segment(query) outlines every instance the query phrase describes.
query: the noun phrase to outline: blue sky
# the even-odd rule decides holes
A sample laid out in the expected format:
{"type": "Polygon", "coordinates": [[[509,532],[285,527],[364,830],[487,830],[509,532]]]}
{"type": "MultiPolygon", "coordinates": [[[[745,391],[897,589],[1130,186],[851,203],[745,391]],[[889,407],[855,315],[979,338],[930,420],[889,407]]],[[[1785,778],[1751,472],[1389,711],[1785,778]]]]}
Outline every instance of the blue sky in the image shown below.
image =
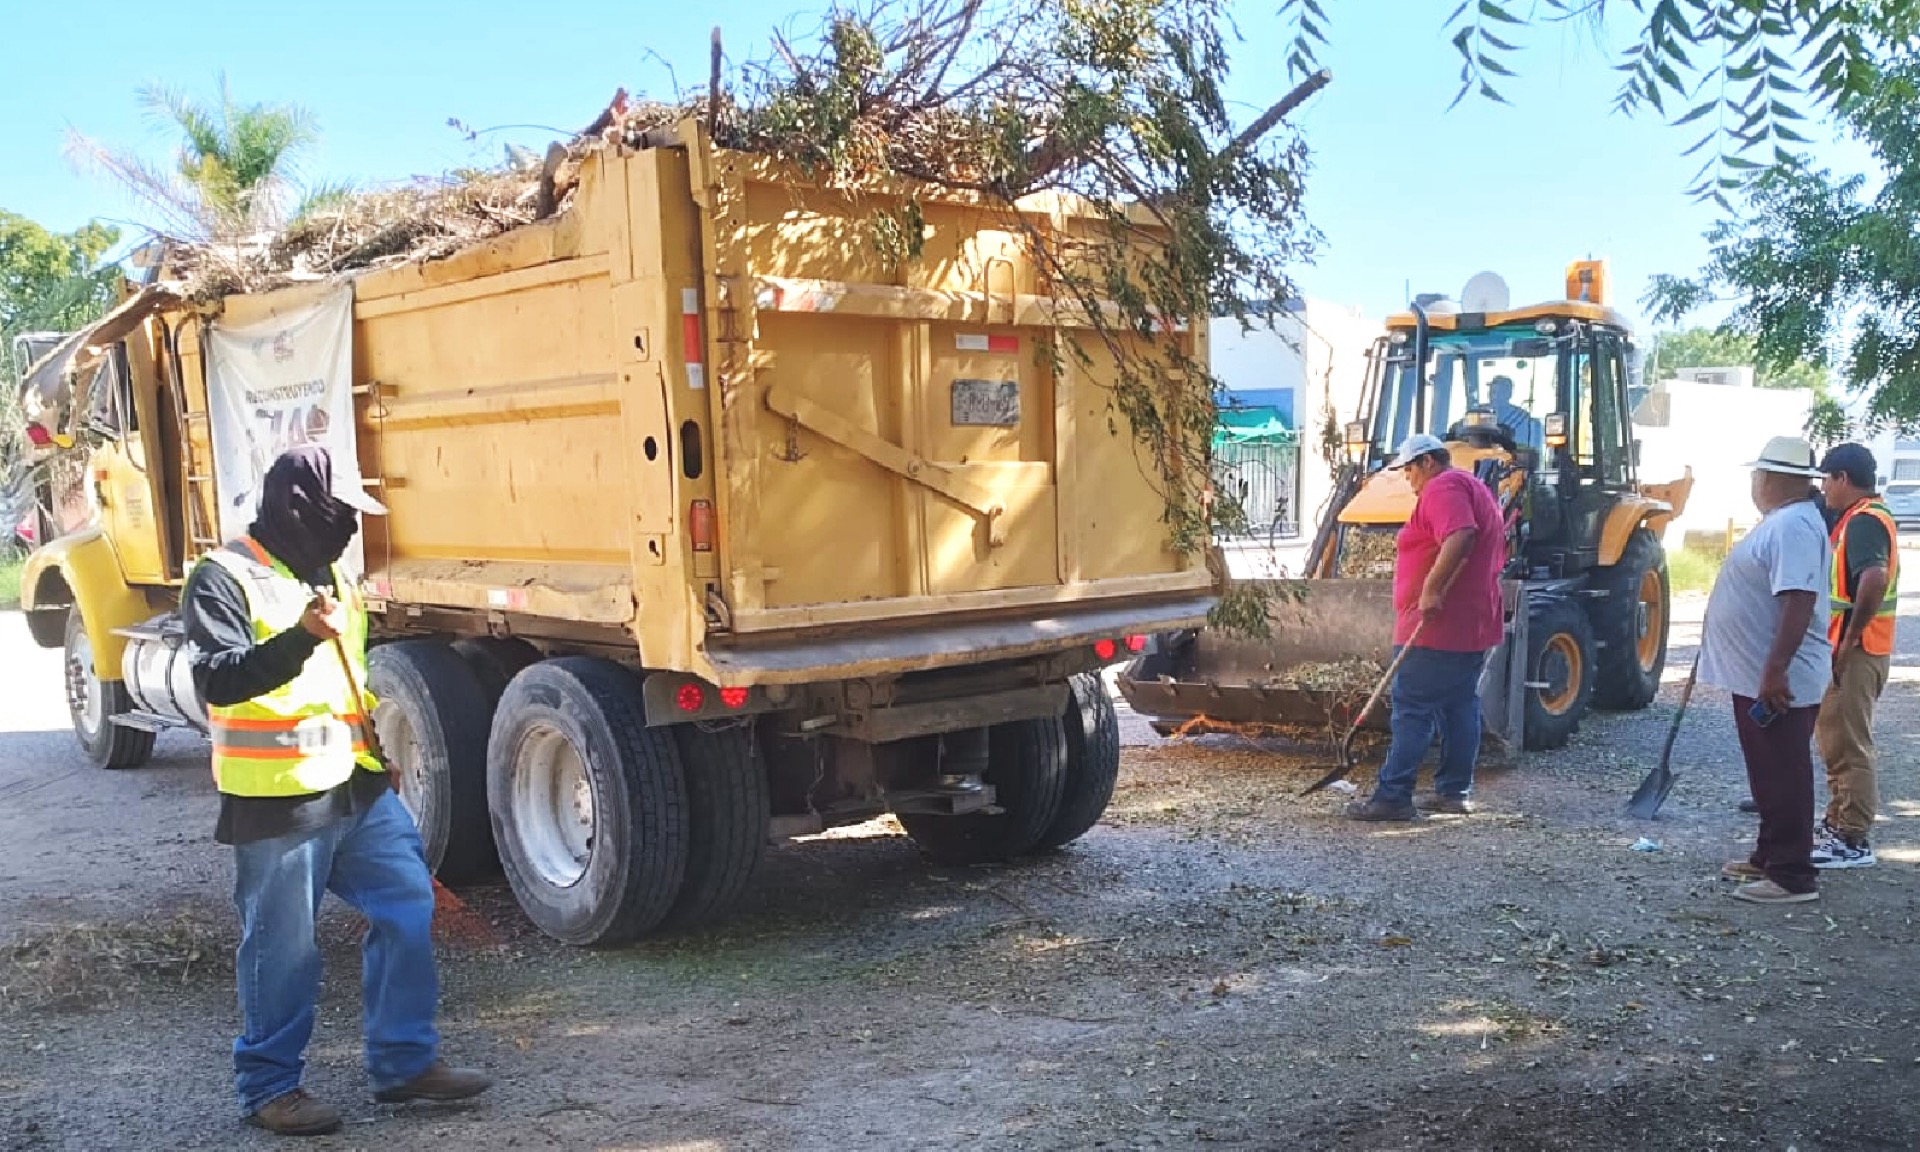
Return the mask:
{"type": "MultiPolygon", "coordinates": [[[[703,6],[650,0],[577,0],[551,5],[338,0],[322,5],[201,0],[171,17],[147,4],[71,1],[8,6],[9,51],[0,67],[0,206],[64,230],[96,217],[129,220],[139,211],[100,177],[75,171],[64,153],[70,127],[112,146],[137,146],[162,159],[173,141],[142,118],[133,91],[143,80],[174,84],[210,97],[222,69],[240,100],[298,101],[318,114],[325,138],[308,167],[311,176],[371,184],[498,158],[507,139],[540,147],[551,136],[529,129],[490,133],[472,144],[446,125],[451,117],[477,128],[521,124],[580,128],[618,88],[665,94],[671,65],[684,85],[703,82],[710,28],[722,25],[730,56],[759,55],[776,24],[806,30],[824,5],[799,0],[723,0],[703,6]]],[[[1474,271],[1499,270],[1520,299],[1557,295],[1565,262],[1592,254],[1610,259],[1619,304],[1632,315],[1649,274],[1696,268],[1715,212],[1684,195],[1696,161],[1682,156],[1692,130],[1610,112],[1617,81],[1608,52],[1585,26],[1539,29],[1508,90],[1513,107],[1471,98],[1450,112],[1458,63],[1441,26],[1454,0],[1330,0],[1333,85],[1293,116],[1314,154],[1307,212],[1327,239],[1316,262],[1297,276],[1307,294],[1382,314],[1402,304],[1406,290],[1455,292],[1474,271]]],[[[1236,10],[1244,35],[1229,91],[1253,116],[1287,89],[1278,0],[1241,0],[1236,10]]],[[[1824,149],[1837,162],[1859,164],[1855,148],[1824,149]]]]}

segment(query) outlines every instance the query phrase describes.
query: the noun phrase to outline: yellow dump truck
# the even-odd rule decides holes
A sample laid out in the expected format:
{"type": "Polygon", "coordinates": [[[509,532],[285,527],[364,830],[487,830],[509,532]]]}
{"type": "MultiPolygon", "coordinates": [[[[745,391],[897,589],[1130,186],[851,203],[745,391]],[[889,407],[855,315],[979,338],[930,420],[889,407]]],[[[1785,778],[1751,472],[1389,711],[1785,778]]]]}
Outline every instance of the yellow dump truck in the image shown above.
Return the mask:
{"type": "MultiPolygon", "coordinates": [[[[691,122],[642,148],[608,147],[585,157],[566,210],[437,260],[191,304],[158,279],[68,346],[72,435],[88,445],[93,524],[42,546],[23,573],[23,608],[39,643],[63,647],[74,731],[103,767],[141,764],[160,730],[204,726],[175,609],[186,572],[246,521],[259,468],[285,445],[351,433],[351,462],[392,514],[363,526],[359,565],[377,640],[371,658],[378,733],[443,880],[466,878],[500,864],[530,919],[562,941],[606,944],[715,914],[739,893],[768,842],[895,813],[921,848],[939,861],[997,860],[1064,844],[1088,830],[1108,804],[1118,763],[1117,722],[1096,670],[1142,648],[1145,634],[1200,625],[1213,597],[1206,565],[1171,548],[1148,454],[1110,409],[1112,346],[1057,302],[1007,209],[961,195],[907,187],[849,198],[769,158],[716,149],[691,122]],[[899,263],[871,243],[870,220],[895,194],[925,218],[919,258],[899,263]],[[345,369],[306,368],[319,344],[345,369]],[[316,319],[344,300],[337,334],[316,319]]],[[[1020,203],[1032,230],[1102,239],[1109,223],[1065,198],[1020,203]]],[[[1161,332],[1204,357],[1204,325],[1161,332]]]]}

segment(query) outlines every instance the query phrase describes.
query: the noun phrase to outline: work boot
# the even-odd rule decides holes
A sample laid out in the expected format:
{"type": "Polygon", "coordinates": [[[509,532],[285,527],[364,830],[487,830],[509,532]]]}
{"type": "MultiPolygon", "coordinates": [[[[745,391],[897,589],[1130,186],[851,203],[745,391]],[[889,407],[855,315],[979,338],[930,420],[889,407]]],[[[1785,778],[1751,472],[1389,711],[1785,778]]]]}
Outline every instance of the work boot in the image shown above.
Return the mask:
{"type": "Polygon", "coordinates": [[[1415,802],[1420,810],[1430,814],[1459,815],[1470,815],[1476,810],[1474,804],[1466,796],[1454,796],[1435,793],[1429,796],[1423,796],[1415,802]]]}
{"type": "Polygon", "coordinates": [[[268,1102],[246,1118],[247,1122],[277,1135],[294,1136],[314,1136],[330,1134],[342,1128],[342,1116],[338,1110],[310,1095],[302,1089],[297,1088],[268,1102]]]}
{"type": "Polygon", "coordinates": [[[1419,813],[1411,800],[1395,801],[1385,800],[1375,797],[1365,801],[1354,801],[1346,806],[1344,814],[1347,819],[1364,822],[1403,822],[1419,820],[1419,813]]]}
{"type": "Polygon", "coordinates": [[[375,1101],[382,1103],[403,1103],[411,1101],[449,1102],[463,1100],[478,1095],[491,1086],[493,1079],[478,1070],[455,1068],[436,1060],[427,1070],[406,1083],[375,1092],[375,1101]]]}

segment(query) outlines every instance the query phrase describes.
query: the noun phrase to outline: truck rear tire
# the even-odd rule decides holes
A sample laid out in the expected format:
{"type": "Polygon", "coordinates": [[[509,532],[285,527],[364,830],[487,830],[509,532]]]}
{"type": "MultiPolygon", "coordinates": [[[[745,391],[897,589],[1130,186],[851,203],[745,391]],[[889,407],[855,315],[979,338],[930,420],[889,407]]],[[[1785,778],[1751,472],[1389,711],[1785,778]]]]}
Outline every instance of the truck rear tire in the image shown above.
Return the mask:
{"type": "Polygon", "coordinates": [[[515,675],[543,659],[540,651],[525,641],[513,638],[472,637],[454,641],[450,647],[471,667],[486,696],[489,716],[515,675]]]}
{"type": "Polygon", "coordinates": [[[1055,850],[1079,838],[1097,823],[1112,799],[1120,763],[1120,738],[1117,711],[1099,673],[1084,673],[1070,678],[1068,705],[1062,720],[1066,747],[1065,781],[1059,811],[1036,846],[1037,851],[1055,850]]]}
{"type": "Polygon", "coordinates": [[[379,701],[374,714],[375,730],[401,798],[419,828],[428,867],[444,882],[457,885],[492,873],[498,862],[487,807],[487,737],[491,705],[479,678],[452,648],[436,641],[412,640],[378,645],[368,654],[368,686],[379,701]]]}
{"type": "Polygon", "coordinates": [[[904,813],[899,818],[905,830],[926,855],[937,863],[952,865],[1000,862],[1036,849],[1059,813],[1067,777],[1067,742],[1061,718],[1048,718],[998,724],[988,729],[989,747],[985,781],[996,789],[995,805],[1003,810],[994,814],[976,813],[958,816],[904,813]]]}
{"type": "Polygon", "coordinates": [[[64,665],[67,697],[74,731],[83,750],[96,765],[108,769],[138,768],[150,758],[155,739],[155,733],[114,723],[114,717],[133,711],[133,702],[122,680],[101,680],[95,666],[93,648],[77,605],[68,610],[65,628],[64,665]]]}
{"type": "Polygon", "coordinates": [[[1657,696],[1667,656],[1671,592],[1665,553],[1657,537],[1646,528],[1636,529],[1617,564],[1595,571],[1594,587],[1608,594],[1590,601],[1593,629],[1599,645],[1593,702],[1595,707],[1619,711],[1642,710],[1657,696]]]}
{"type": "Polygon", "coordinates": [[[751,726],[740,725],[710,730],[689,722],[673,727],[685,774],[691,831],[685,880],[666,922],[673,927],[691,927],[722,914],[744,891],[766,848],[770,814],[770,783],[751,726]]]}
{"type": "Polygon", "coordinates": [[[1528,624],[1529,650],[1526,664],[1528,681],[1547,685],[1524,690],[1525,723],[1524,746],[1529,752],[1562,748],[1577,729],[1587,711],[1593,694],[1596,661],[1593,628],[1583,609],[1568,598],[1534,600],[1528,624]]]}
{"type": "Polygon", "coordinates": [[[495,713],[488,750],[488,790],[494,830],[504,872],[524,912],[541,930],[570,945],[609,946],[629,942],[662,923],[681,892],[689,856],[689,812],[683,764],[671,733],[647,727],[637,684],[629,672],[606,660],[567,656],[524,669],[508,686],[495,713]]]}

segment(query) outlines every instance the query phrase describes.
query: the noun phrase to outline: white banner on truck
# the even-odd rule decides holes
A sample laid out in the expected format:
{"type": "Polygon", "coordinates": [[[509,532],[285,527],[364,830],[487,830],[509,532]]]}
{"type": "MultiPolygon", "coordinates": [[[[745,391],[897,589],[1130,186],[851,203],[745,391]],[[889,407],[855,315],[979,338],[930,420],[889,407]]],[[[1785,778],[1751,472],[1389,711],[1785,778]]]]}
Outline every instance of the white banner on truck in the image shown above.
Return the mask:
{"type": "MultiPolygon", "coordinates": [[[[330,451],[337,482],[360,485],[352,395],[352,286],[340,285],[309,293],[274,293],[270,305],[241,323],[216,322],[210,330],[207,378],[222,539],[230,540],[244,533],[257,512],[261,483],[268,466],[284,451],[310,443],[325,446],[330,451]]],[[[342,561],[351,574],[365,571],[358,536],[342,561]]]]}

